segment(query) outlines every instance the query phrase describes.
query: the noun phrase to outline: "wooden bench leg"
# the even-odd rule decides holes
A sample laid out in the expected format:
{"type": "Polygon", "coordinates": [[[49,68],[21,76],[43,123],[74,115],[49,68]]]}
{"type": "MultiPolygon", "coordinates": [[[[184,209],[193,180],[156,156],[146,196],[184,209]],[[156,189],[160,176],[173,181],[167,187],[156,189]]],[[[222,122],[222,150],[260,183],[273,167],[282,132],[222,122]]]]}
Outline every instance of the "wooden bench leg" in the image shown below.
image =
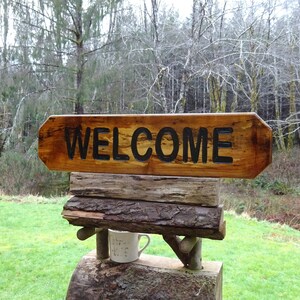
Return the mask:
{"type": "MultiPolygon", "coordinates": [[[[173,250],[177,256],[179,258],[186,268],[193,270],[198,270],[202,269],[202,256],[201,252],[202,244],[202,239],[195,237],[185,237],[182,241],[178,236],[174,235],[163,235],[164,240],[166,241],[173,250]]],[[[79,240],[84,240],[96,234],[96,251],[98,260],[103,260],[109,258],[108,235],[108,228],[90,228],[84,227],[77,232],[77,236],[79,240]]]]}
{"type": "Polygon", "coordinates": [[[189,257],[188,268],[192,270],[199,270],[203,268],[202,265],[202,252],[201,254],[202,246],[202,239],[199,238],[189,254],[189,257]]]}
{"type": "Polygon", "coordinates": [[[101,260],[109,258],[108,239],[108,229],[96,229],[96,243],[97,259],[101,260]]]}
{"type": "Polygon", "coordinates": [[[177,256],[179,258],[186,268],[193,270],[198,270],[202,269],[202,258],[201,251],[202,241],[200,238],[194,237],[185,237],[182,241],[178,236],[174,235],[163,235],[164,240],[166,241],[173,250],[177,256]]]}

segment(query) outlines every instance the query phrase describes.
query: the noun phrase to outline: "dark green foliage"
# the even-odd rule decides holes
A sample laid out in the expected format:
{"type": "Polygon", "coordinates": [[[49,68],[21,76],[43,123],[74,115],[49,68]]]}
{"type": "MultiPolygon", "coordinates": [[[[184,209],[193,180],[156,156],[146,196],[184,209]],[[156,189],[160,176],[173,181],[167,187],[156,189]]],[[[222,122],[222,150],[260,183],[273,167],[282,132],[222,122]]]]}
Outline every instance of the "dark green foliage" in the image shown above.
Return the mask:
{"type": "Polygon", "coordinates": [[[267,174],[263,174],[259,176],[254,179],[252,184],[254,187],[258,187],[263,189],[267,189],[269,185],[268,179],[266,175],[267,174]]]}
{"type": "Polygon", "coordinates": [[[274,195],[285,195],[289,194],[293,192],[293,188],[288,185],[287,183],[277,180],[276,180],[271,183],[270,183],[268,188],[271,190],[274,195]]]}
{"type": "Polygon", "coordinates": [[[274,195],[299,195],[300,193],[300,148],[296,147],[288,152],[284,152],[276,151],[273,153],[273,157],[271,165],[261,174],[252,180],[245,179],[239,180],[229,180],[231,179],[224,180],[224,183],[228,183],[229,185],[233,186],[238,190],[243,191],[247,194],[254,190],[266,192],[270,193],[274,195]]]}

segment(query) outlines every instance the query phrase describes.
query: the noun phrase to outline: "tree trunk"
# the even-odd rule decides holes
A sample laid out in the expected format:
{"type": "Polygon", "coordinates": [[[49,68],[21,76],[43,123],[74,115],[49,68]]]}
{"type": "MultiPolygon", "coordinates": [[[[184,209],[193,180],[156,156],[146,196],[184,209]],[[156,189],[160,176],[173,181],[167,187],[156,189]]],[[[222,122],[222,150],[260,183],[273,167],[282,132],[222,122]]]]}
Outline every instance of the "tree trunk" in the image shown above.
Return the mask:
{"type": "MultiPolygon", "coordinates": [[[[295,114],[297,110],[296,109],[296,84],[295,79],[296,75],[295,72],[295,68],[296,67],[292,66],[290,68],[290,80],[289,89],[290,93],[289,98],[289,116],[291,116],[295,114]]],[[[294,145],[295,137],[296,125],[291,122],[288,126],[288,142],[287,149],[290,150],[292,149],[294,145]]]]}
{"type": "Polygon", "coordinates": [[[83,37],[83,28],[82,11],[83,9],[82,4],[82,0],[76,0],[76,9],[74,21],[76,41],[76,62],[75,85],[75,89],[76,93],[75,100],[74,114],[84,114],[83,100],[84,102],[84,88],[83,84],[84,78],[84,51],[83,42],[84,44],[83,37]]]}
{"type": "Polygon", "coordinates": [[[218,262],[203,262],[204,269],[198,271],[191,271],[182,267],[178,260],[169,258],[142,254],[140,259],[132,263],[119,264],[109,260],[103,261],[96,260],[95,252],[90,252],[82,258],[73,274],[70,282],[66,299],[72,300],[119,299],[141,299],[148,300],[152,299],[179,300],[187,299],[212,300],[222,300],[222,263],[218,262]]]}

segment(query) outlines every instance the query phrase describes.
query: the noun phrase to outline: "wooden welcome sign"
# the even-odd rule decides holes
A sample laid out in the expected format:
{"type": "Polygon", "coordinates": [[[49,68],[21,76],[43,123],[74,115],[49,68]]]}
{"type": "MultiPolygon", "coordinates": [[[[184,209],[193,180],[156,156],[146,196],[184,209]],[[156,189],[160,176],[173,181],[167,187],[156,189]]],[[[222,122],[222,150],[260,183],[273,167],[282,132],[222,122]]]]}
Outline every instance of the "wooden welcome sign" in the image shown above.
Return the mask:
{"type": "Polygon", "coordinates": [[[39,156],[50,170],[90,172],[99,173],[170,175],[205,177],[253,178],[271,163],[272,131],[266,123],[254,113],[234,113],[230,114],[183,114],[161,115],[70,115],[50,116],[40,129],[39,134],[39,156]]]}

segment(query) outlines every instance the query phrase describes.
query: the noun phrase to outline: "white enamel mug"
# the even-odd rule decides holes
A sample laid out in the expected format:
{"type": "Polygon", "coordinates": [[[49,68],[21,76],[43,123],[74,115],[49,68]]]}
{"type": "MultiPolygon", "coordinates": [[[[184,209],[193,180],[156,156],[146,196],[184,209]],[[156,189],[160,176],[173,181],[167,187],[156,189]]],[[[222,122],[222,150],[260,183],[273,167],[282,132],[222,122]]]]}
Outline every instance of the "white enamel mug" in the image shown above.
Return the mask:
{"type": "Polygon", "coordinates": [[[146,234],[136,233],[125,231],[118,231],[109,229],[108,237],[109,241],[110,259],[115,262],[122,263],[126,263],[136,261],[149,244],[150,242],[150,236],[146,234]],[[139,245],[140,240],[143,236],[147,238],[146,244],[140,250],[139,245]]]}

